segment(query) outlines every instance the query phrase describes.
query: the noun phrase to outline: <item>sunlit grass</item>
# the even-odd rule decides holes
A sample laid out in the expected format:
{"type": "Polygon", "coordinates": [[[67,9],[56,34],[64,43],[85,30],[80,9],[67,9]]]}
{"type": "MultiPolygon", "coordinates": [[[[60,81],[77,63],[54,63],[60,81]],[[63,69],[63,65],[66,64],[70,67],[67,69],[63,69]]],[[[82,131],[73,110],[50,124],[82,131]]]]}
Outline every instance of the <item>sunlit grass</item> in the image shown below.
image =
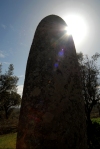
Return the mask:
{"type": "Polygon", "coordinates": [[[17,133],[10,133],[12,134],[0,135],[0,149],[15,149],[16,147],[16,141],[17,133]]]}
{"type": "Polygon", "coordinates": [[[97,118],[93,118],[91,119],[93,123],[96,122],[99,124],[100,124],[100,118],[99,117],[97,118]]]}

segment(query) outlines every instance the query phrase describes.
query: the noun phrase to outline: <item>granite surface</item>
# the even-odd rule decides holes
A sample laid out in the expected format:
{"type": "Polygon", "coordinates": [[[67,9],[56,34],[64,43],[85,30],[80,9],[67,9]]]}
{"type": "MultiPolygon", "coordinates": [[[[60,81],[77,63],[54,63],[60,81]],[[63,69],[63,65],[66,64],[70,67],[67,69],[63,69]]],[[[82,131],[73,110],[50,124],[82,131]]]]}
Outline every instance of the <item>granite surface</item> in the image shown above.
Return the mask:
{"type": "Polygon", "coordinates": [[[51,15],[46,17],[41,21],[37,27],[31,47],[27,63],[23,94],[19,120],[18,132],[16,149],[76,149],[87,149],[86,124],[85,115],[84,104],[81,92],[80,73],[77,60],[75,47],[73,41],[72,36],[68,35],[66,29],[65,31],[66,24],[61,18],[55,15],[51,15]]]}

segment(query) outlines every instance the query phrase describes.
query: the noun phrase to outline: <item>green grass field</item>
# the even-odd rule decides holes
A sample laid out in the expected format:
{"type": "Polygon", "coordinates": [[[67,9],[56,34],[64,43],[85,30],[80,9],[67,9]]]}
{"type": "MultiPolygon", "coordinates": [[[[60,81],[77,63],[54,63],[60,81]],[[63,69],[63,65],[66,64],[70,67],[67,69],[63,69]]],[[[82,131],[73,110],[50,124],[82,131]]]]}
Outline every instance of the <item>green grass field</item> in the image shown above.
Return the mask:
{"type": "Polygon", "coordinates": [[[10,133],[12,134],[0,135],[0,149],[15,149],[16,147],[16,141],[17,133],[10,133]]]}

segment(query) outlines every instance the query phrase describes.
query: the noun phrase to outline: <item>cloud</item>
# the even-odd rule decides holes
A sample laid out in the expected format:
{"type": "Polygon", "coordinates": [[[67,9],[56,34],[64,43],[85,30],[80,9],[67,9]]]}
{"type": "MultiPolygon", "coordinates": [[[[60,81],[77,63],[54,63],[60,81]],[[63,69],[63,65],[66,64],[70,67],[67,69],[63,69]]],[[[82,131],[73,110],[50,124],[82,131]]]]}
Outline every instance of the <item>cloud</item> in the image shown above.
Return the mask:
{"type": "Polygon", "coordinates": [[[6,29],[6,25],[2,24],[1,25],[3,29],[6,29]]]}
{"type": "Polygon", "coordinates": [[[17,93],[21,95],[22,96],[23,89],[23,85],[19,85],[17,88],[17,93]]]}
{"type": "Polygon", "coordinates": [[[3,58],[7,56],[9,56],[8,51],[4,50],[0,50],[0,57],[3,58]]]}
{"type": "Polygon", "coordinates": [[[1,49],[0,51],[0,57],[3,58],[6,56],[2,53],[4,53],[1,49]]]}
{"type": "Polygon", "coordinates": [[[7,62],[3,62],[3,64],[9,65],[11,63],[7,62]]]}
{"type": "Polygon", "coordinates": [[[1,53],[0,52],[0,57],[3,58],[5,57],[5,55],[1,53]]]}
{"type": "Polygon", "coordinates": [[[21,76],[17,76],[20,78],[24,77],[24,75],[19,75],[21,76]]]}

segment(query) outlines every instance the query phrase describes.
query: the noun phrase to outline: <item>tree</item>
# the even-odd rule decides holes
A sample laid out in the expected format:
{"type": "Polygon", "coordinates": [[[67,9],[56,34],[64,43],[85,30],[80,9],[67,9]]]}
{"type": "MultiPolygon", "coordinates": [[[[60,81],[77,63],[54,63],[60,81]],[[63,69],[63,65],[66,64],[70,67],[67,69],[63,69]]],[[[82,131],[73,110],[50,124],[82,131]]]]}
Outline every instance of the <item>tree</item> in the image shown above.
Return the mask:
{"type": "Polygon", "coordinates": [[[77,55],[78,59],[81,72],[81,76],[82,88],[82,92],[84,100],[85,106],[86,118],[87,116],[87,122],[88,124],[91,123],[90,115],[92,110],[95,104],[96,105],[100,99],[100,91],[99,84],[98,80],[100,72],[99,73],[99,69],[97,65],[97,61],[100,56],[100,54],[96,53],[90,58],[86,55],[87,56],[83,56],[83,53],[78,53],[77,55]]]}
{"type": "Polygon", "coordinates": [[[14,69],[13,64],[10,64],[8,68],[8,72],[7,70],[6,73],[2,75],[2,64],[1,67],[0,71],[1,69],[0,73],[1,71],[0,76],[0,93],[2,93],[4,91],[16,91],[16,89],[17,85],[16,85],[18,81],[18,77],[14,76],[13,75],[13,71],[14,69]]]}
{"type": "Polygon", "coordinates": [[[21,96],[15,92],[11,91],[12,92],[6,92],[5,90],[4,95],[3,93],[1,97],[2,101],[1,104],[2,110],[6,111],[5,112],[5,116],[7,120],[8,118],[9,109],[13,106],[20,105],[21,100],[21,96]],[[3,96],[3,97],[2,98],[2,96],[3,96]]]}
{"type": "Polygon", "coordinates": [[[5,74],[2,74],[2,65],[0,65],[0,109],[1,111],[5,111],[5,116],[7,120],[8,117],[8,113],[9,109],[13,106],[19,105],[21,101],[21,97],[17,92],[17,87],[18,77],[14,76],[13,73],[14,68],[13,64],[10,64],[8,68],[8,71],[5,72],[5,74]]]}

